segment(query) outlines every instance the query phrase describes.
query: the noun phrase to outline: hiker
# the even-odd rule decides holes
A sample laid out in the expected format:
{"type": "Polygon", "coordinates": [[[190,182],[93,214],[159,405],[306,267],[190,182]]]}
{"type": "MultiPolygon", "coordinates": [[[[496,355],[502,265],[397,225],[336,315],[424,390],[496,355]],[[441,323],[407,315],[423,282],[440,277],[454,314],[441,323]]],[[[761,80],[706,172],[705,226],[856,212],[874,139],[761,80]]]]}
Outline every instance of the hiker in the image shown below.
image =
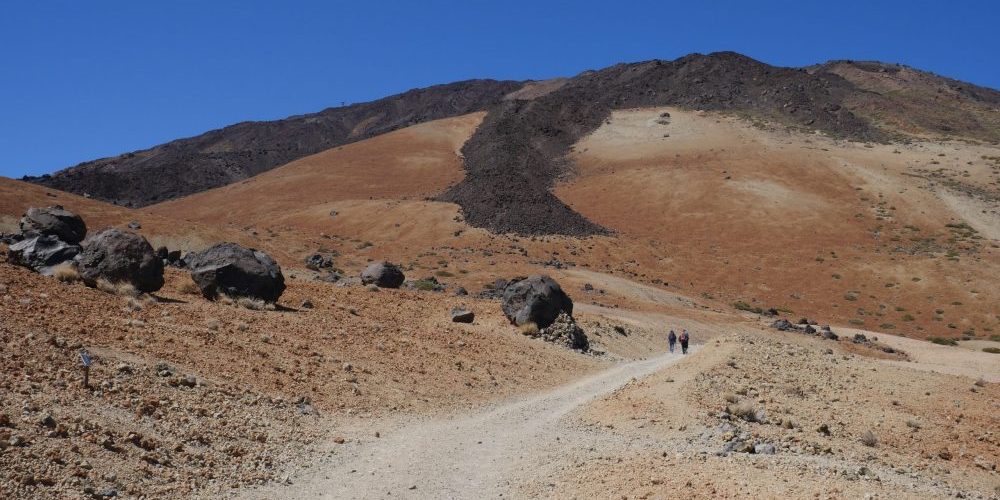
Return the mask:
{"type": "Polygon", "coordinates": [[[682,354],[687,354],[688,347],[689,341],[689,335],[686,329],[681,332],[682,333],[679,339],[681,344],[682,354]]]}
{"type": "Polygon", "coordinates": [[[668,336],[669,352],[672,353],[674,352],[676,341],[677,341],[677,337],[674,331],[670,329],[668,336]]]}

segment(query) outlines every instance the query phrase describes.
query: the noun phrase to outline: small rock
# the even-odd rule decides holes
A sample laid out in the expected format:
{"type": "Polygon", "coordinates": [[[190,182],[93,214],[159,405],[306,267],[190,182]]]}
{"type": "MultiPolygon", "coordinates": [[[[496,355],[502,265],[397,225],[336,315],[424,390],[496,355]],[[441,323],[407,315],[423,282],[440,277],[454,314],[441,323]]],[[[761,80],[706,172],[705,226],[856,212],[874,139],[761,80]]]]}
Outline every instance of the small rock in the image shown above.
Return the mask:
{"type": "Polygon", "coordinates": [[[460,323],[473,323],[475,315],[474,312],[465,309],[459,308],[455,308],[451,310],[451,318],[453,322],[460,323]]]}
{"type": "Polygon", "coordinates": [[[54,418],[50,414],[46,414],[39,420],[39,424],[44,427],[51,428],[56,428],[56,422],[54,418]]]}
{"type": "Polygon", "coordinates": [[[759,454],[763,454],[772,455],[776,453],[775,445],[768,443],[761,443],[754,446],[754,453],[759,454]]]}
{"type": "Polygon", "coordinates": [[[301,307],[301,308],[306,309],[313,309],[314,305],[312,301],[307,299],[302,302],[301,307]]]}

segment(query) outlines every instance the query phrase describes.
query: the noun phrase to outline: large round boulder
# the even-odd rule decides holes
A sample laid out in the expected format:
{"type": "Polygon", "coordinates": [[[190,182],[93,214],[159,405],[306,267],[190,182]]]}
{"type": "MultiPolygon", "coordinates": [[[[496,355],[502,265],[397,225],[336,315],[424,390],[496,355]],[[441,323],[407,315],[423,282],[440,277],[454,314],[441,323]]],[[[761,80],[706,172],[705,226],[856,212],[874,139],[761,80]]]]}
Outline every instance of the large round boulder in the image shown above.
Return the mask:
{"type": "Polygon", "coordinates": [[[81,248],[77,245],[67,243],[53,235],[37,236],[22,240],[8,247],[8,257],[11,263],[23,266],[45,275],[49,275],[54,267],[62,263],[73,260],[79,253],[81,248]]]}
{"type": "Polygon", "coordinates": [[[397,288],[401,286],[405,280],[405,276],[403,272],[397,265],[384,261],[379,261],[371,264],[361,273],[361,279],[363,284],[374,284],[381,288],[397,288]]]}
{"type": "Polygon", "coordinates": [[[562,311],[572,316],[573,305],[572,301],[551,277],[543,275],[535,275],[509,284],[503,291],[502,300],[502,309],[507,318],[514,324],[521,325],[532,323],[536,324],[538,328],[546,328],[554,322],[562,311]]]}
{"type": "Polygon", "coordinates": [[[29,208],[20,221],[20,230],[26,238],[37,236],[54,236],[63,241],[70,244],[76,244],[82,241],[86,235],[87,229],[83,219],[75,213],[66,210],[61,206],[57,205],[44,208],[29,208]]]}
{"type": "Polygon", "coordinates": [[[78,260],[81,278],[87,284],[93,287],[100,278],[113,283],[128,283],[134,286],[138,291],[147,293],[159,290],[164,284],[163,263],[147,240],[143,237],[131,232],[110,228],[102,231],[86,240],[78,260]]]}
{"type": "Polygon", "coordinates": [[[268,255],[260,251],[233,243],[221,243],[201,252],[191,253],[184,257],[193,279],[205,297],[215,299],[220,293],[232,297],[247,297],[272,302],[276,302],[285,289],[284,277],[278,264],[268,255]]]}

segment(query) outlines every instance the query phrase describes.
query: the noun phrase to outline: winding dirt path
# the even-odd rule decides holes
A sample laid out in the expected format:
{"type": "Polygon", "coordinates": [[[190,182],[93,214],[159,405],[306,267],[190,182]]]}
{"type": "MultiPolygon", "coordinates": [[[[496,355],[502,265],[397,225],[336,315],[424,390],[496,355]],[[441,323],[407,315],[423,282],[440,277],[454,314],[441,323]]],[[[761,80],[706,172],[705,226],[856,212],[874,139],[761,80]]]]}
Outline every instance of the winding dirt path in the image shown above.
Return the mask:
{"type": "MultiPolygon", "coordinates": [[[[296,478],[295,484],[278,489],[249,492],[252,497],[315,498],[490,498],[509,497],[524,478],[544,476],[549,471],[570,465],[573,455],[598,443],[581,436],[580,430],[568,425],[564,417],[597,398],[617,390],[633,379],[649,375],[680,359],[682,355],[666,353],[652,358],[622,364],[554,390],[522,399],[490,406],[471,414],[408,424],[381,436],[340,445],[330,463],[318,464],[308,476],[296,478]]],[[[629,443],[604,442],[608,436],[588,437],[599,439],[601,448],[629,443]]]]}

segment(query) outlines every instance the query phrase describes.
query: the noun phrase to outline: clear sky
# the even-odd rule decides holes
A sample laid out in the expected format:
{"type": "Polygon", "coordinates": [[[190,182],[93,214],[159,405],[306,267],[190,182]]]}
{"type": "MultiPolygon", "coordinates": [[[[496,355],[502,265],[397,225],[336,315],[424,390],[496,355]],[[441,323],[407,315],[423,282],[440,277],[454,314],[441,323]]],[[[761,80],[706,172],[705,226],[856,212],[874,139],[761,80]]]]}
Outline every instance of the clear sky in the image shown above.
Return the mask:
{"type": "Polygon", "coordinates": [[[205,0],[53,1],[5,1],[0,8],[0,176],[47,173],[83,161],[139,149],[241,121],[271,119],[315,111],[344,102],[362,102],[417,87],[469,78],[536,79],[567,75],[620,62],[675,58],[689,53],[733,50],[775,65],[800,66],[833,59],[871,59],[902,63],[982,85],[1000,89],[1000,1],[809,1],[543,1],[301,1],[205,0]]]}

